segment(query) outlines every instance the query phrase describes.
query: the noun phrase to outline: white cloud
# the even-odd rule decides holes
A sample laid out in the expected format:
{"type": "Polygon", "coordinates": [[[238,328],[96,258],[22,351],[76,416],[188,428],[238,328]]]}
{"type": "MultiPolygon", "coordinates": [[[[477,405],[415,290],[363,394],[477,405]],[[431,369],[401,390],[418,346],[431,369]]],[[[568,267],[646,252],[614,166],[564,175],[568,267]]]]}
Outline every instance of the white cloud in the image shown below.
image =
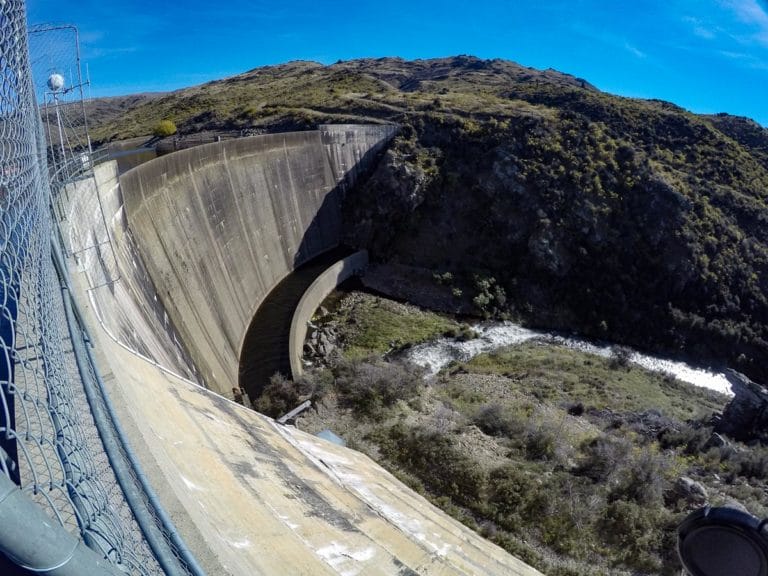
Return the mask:
{"type": "Polygon", "coordinates": [[[610,33],[609,31],[602,29],[598,30],[590,26],[584,25],[580,23],[575,23],[570,26],[571,31],[592,41],[601,43],[607,46],[617,49],[623,49],[639,59],[644,59],[648,57],[648,54],[640,49],[629,41],[626,37],[610,33]]]}
{"type": "Polygon", "coordinates": [[[647,54],[629,43],[625,42],[623,48],[638,58],[646,58],[647,54]]]}
{"type": "Polygon", "coordinates": [[[704,23],[698,18],[687,16],[682,19],[686,24],[690,25],[694,35],[707,40],[713,40],[717,35],[717,29],[711,27],[704,23]]]}
{"type": "Polygon", "coordinates": [[[709,29],[702,26],[696,26],[692,29],[695,35],[705,39],[710,40],[715,38],[716,34],[715,32],[709,29]]]}
{"type": "Polygon", "coordinates": [[[739,20],[754,27],[755,32],[751,39],[767,47],[768,47],[768,11],[756,0],[722,0],[721,4],[725,7],[733,12],[739,20]]]}
{"type": "Polygon", "coordinates": [[[130,47],[115,47],[105,48],[86,46],[83,50],[83,58],[90,59],[109,58],[125,54],[128,54],[140,51],[136,46],[130,47]]]}
{"type": "Polygon", "coordinates": [[[734,62],[740,66],[757,70],[768,70],[768,63],[764,61],[752,54],[726,50],[718,50],[717,54],[734,62]]]}

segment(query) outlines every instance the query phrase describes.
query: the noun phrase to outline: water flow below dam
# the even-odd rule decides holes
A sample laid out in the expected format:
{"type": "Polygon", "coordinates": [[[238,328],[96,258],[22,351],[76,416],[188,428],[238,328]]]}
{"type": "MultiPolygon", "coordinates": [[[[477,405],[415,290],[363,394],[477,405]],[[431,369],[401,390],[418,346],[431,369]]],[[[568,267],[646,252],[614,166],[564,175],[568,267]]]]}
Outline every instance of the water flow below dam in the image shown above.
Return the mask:
{"type": "MultiPolygon", "coordinates": [[[[405,357],[416,364],[427,368],[430,374],[435,374],[453,361],[466,361],[481,353],[487,353],[503,347],[535,340],[568,347],[608,358],[615,352],[612,345],[603,343],[599,344],[577,338],[567,337],[554,333],[531,330],[510,322],[478,324],[472,327],[478,334],[478,338],[463,342],[448,338],[443,338],[415,346],[405,353],[405,357]]],[[[650,370],[671,373],[680,380],[711,389],[732,396],[731,385],[724,374],[704,368],[692,366],[683,362],[655,357],[631,351],[627,360],[650,370]]]]}

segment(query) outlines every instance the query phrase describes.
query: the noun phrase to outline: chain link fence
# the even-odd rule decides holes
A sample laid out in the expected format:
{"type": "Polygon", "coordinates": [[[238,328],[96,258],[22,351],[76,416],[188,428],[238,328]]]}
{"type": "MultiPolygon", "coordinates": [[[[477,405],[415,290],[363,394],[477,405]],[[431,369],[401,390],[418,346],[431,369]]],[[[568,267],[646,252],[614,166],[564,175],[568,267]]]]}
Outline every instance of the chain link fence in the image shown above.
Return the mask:
{"type": "MultiPolygon", "coordinates": [[[[66,533],[71,534],[109,562],[109,571],[132,574],[201,574],[140,472],[112,410],[90,352],[90,343],[70,294],[67,268],[54,227],[50,181],[56,191],[77,180],[94,177],[83,108],[77,121],[78,102],[64,99],[82,90],[77,49],[77,31],[71,26],[33,27],[28,34],[40,48],[30,60],[24,0],[0,1],[0,472],[17,487],[66,533]],[[32,68],[39,74],[34,84],[32,68]]],[[[0,524],[0,547],[10,532],[21,528],[0,524]]],[[[9,558],[20,558],[18,551],[2,549],[9,558]]],[[[21,546],[39,546],[21,537],[21,546]]]]}
{"type": "Polygon", "coordinates": [[[52,174],[52,181],[68,179],[88,167],[90,146],[85,105],[85,91],[90,84],[83,78],[80,57],[78,30],[75,26],[66,24],[37,24],[29,27],[28,32],[31,69],[35,98],[39,106],[47,143],[47,161],[52,174]]]}

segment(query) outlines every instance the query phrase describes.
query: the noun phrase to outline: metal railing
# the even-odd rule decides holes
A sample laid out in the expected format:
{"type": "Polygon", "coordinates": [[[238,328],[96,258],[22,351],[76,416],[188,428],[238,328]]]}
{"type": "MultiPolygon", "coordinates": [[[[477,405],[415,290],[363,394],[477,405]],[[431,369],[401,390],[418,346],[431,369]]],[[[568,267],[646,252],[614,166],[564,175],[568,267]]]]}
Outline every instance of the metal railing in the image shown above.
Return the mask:
{"type": "MultiPolygon", "coordinates": [[[[18,565],[42,573],[69,574],[202,574],[146,481],[116,419],[93,358],[89,338],[72,299],[66,263],[54,225],[47,156],[51,151],[41,122],[30,65],[24,0],[0,1],[0,552],[18,565]]],[[[93,156],[81,149],[68,163],[60,153],[53,176],[57,192],[75,180],[93,178],[93,156]]]]}

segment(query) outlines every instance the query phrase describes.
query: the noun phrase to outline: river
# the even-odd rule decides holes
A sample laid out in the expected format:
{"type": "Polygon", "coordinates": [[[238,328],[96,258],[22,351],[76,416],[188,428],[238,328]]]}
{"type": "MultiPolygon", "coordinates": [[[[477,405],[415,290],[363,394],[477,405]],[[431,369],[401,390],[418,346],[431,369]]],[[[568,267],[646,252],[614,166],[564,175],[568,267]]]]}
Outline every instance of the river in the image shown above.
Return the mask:
{"type": "MultiPolygon", "coordinates": [[[[604,357],[612,357],[613,347],[606,344],[599,344],[576,338],[566,337],[552,333],[531,330],[510,322],[502,323],[482,323],[471,327],[478,333],[478,338],[463,342],[448,338],[442,338],[412,347],[405,353],[405,357],[419,366],[425,367],[430,375],[434,375],[453,361],[466,361],[479,354],[490,352],[499,348],[535,340],[568,347],[604,357]]],[[[724,374],[678,361],[654,357],[631,350],[628,361],[650,370],[673,374],[679,380],[710,389],[732,396],[731,386],[724,374]]]]}

